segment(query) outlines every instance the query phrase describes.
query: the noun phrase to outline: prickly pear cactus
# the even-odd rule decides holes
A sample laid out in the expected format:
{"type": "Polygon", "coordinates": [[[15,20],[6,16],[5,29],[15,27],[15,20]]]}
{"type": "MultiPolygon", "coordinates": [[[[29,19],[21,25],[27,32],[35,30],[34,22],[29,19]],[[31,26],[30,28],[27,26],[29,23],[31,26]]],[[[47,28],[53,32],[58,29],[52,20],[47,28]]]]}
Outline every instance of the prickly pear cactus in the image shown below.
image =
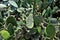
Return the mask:
{"type": "Polygon", "coordinates": [[[7,28],[9,33],[11,34],[9,35],[13,35],[14,33],[14,28],[12,24],[10,23],[9,23],[7,28]]]}
{"type": "Polygon", "coordinates": [[[4,23],[4,22],[3,18],[0,17],[0,21],[3,25],[4,23]]]}
{"type": "Polygon", "coordinates": [[[55,27],[52,25],[48,24],[45,30],[45,33],[47,37],[53,38],[54,37],[56,32],[55,31],[55,27]]]}
{"type": "Polygon", "coordinates": [[[7,40],[10,36],[10,33],[8,31],[4,30],[3,30],[1,31],[0,32],[1,36],[5,39],[7,40]]]}
{"type": "Polygon", "coordinates": [[[13,24],[13,26],[17,26],[17,23],[14,17],[10,16],[9,16],[6,21],[7,26],[9,23],[13,24]]]}
{"type": "Polygon", "coordinates": [[[3,26],[1,22],[0,25],[0,29],[4,27],[3,26]]]}
{"type": "Polygon", "coordinates": [[[34,25],[33,14],[30,14],[26,19],[26,24],[27,28],[33,28],[34,25]]]}

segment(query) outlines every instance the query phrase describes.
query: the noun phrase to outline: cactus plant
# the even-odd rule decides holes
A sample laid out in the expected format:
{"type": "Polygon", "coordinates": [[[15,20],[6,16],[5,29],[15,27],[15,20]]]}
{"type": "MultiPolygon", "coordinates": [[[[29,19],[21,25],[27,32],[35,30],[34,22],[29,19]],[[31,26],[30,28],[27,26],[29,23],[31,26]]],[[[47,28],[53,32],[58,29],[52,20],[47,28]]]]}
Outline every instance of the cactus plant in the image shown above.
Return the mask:
{"type": "Polygon", "coordinates": [[[8,31],[4,30],[0,31],[2,37],[7,40],[10,36],[10,33],[8,31]]]}
{"type": "Polygon", "coordinates": [[[9,23],[13,24],[13,26],[17,26],[17,23],[14,17],[10,16],[9,16],[6,21],[7,26],[9,23]]]}
{"type": "Polygon", "coordinates": [[[48,24],[45,30],[45,33],[47,37],[54,38],[56,32],[55,31],[55,27],[53,25],[49,24],[48,24]]]}
{"type": "Polygon", "coordinates": [[[3,25],[4,23],[4,22],[3,18],[0,17],[0,21],[3,25]]]}
{"type": "Polygon", "coordinates": [[[3,26],[1,22],[0,25],[0,29],[4,27],[3,26]]]}
{"type": "Polygon", "coordinates": [[[33,28],[34,25],[33,14],[29,14],[29,15],[26,19],[26,24],[27,28],[33,28]]]}
{"type": "Polygon", "coordinates": [[[10,34],[10,35],[14,35],[14,28],[12,24],[10,22],[7,27],[7,29],[10,34]]]}

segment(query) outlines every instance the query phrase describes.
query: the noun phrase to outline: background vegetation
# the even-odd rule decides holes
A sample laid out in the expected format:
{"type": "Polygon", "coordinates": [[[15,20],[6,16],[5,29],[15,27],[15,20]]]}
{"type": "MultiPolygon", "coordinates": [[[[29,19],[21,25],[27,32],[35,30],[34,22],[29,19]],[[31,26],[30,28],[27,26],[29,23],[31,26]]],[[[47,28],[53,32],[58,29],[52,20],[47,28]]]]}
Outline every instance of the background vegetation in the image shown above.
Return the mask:
{"type": "Polygon", "coordinates": [[[60,40],[60,0],[0,0],[0,40],[60,40]]]}

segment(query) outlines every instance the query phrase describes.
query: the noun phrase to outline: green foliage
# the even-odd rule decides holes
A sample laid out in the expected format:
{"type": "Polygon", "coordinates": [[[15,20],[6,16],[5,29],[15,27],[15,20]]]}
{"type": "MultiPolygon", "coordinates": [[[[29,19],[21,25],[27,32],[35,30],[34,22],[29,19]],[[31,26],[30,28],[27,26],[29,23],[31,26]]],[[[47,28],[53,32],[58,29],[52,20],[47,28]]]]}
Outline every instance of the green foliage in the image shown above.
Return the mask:
{"type": "Polygon", "coordinates": [[[34,25],[33,14],[29,14],[29,15],[26,19],[26,24],[27,28],[33,28],[34,25]]]}
{"type": "Polygon", "coordinates": [[[7,29],[10,34],[10,35],[14,35],[14,27],[10,22],[7,27],[7,29]]]}
{"type": "Polygon", "coordinates": [[[59,7],[55,6],[52,11],[53,15],[58,9],[58,8],[59,7]]]}
{"type": "Polygon", "coordinates": [[[44,16],[46,12],[46,10],[44,9],[41,15],[44,16]]]}
{"type": "Polygon", "coordinates": [[[3,26],[0,22],[0,29],[4,27],[3,26]]]}
{"type": "Polygon", "coordinates": [[[37,27],[38,33],[41,33],[41,27],[37,27]]]}
{"type": "Polygon", "coordinates": [[[51,8],[49,6],[46,10],[45,17],[48,17],[49,14],[51,14],[51,8]]]}
{"type": "Polygon", "coordinates": [[[4,24],[4,22],[3,18],[0,17],[0,23],[4,24]]]}
{"type": "Polygon", "coordinates": [[[14,17],[10,16],[9,16],[6,21],[7,26],[10,22],[13,26],[17,26],[17,23],[14,17]]]}
{"type": "Polygon", "coordinates": [[[1,35],[4,39],[8,39],[10,37],[10,33],[8,31],[4,30],[2,30],[1,32],[0,30],[1,35]]]}
{"type": "Polygon", "coordinates": [[[8,7],[6,5],[2,4],[0,4],[1,7],[0,8],[3,8],[8,7]]]}
{"type": "Polygon", "coordinates": [[[46,36],[51,37],[49,38],[54,38],[56,32],[55,31],[55,27],[53,25],[49,24],[48,24],[45,30],[46,36]]]}
{"type": "Polygon", "coordinates": [[[34,19],[35,25],[39,26],[40,22],[41,24],[42,18],[40,15],[36,15],[38,16],[34,16],[34,19]]]}
{"type": "Polygon", "coordinates": [[[18,8],[18,5],[15,3],[17,2],[11,1],[8,2],[13,6],[18,8]]]}
{"type": "Polygon", "coordinates": [[[6,0],[2,0],[4,1],[0,1],[1,5],[0,3],[0,33],[1,35],[0,36],[1,40],[60,40],[60,29],[58,29],[60,25],[60,23],[59,25],[60,21],[59,19],[58,21],[59,17],[57,18],[53,18],[53,14],[60,13],[59,2],[58,0],[57,1],[55,0],[8,0],[10,1],[6,0]]]}

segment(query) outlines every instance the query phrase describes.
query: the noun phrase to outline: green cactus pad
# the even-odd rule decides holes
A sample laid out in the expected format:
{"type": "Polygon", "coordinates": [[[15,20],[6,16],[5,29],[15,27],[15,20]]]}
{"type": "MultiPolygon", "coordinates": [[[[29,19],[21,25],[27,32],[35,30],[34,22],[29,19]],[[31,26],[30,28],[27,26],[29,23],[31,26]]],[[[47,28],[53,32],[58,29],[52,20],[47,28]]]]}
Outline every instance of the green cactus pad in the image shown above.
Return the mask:
{"type": "Polygon", "coordinates": [[[38,34],[39,33],[41,33],[41,27],[37,27],[38,34]]]}
{"type": "Polygon", "coordinates": [[[27,28],[33,28],[34,25],[33,14],[30,14],[26,19],[26,24],[27,28]]]}
{"type": "Polygon", "coordinates": [[[7,26],[9,23],[13,24],[13,26],[17,26],[17,23],[14,17],[10,16],[9,16],[6,21],[7,26]]]}
{"type": "Polygon", "coordinates": [[[45,33],[47,37],[53,38],[55,35],[55,27],[54,26],[49,24],[49,26],[48,24],[45,30],[45,33]]]}
{"type": "Polygon", "coordinates": [[[4,23],[4,22],[3,18],[0,17],[0,21],[3,25],[4,23]]]}
{"type": "Polygon", "coordinates": [[[0,29],[4,27],[3,26],[1,22],[0,25],[0,29]]]}
{"type": "Polygon", "coordinates": [[[14,28],[12,24],[10,23],[9,23],[7,28],[9,33],[11,34],[9,35],[13,35],[14,33],[14,28]]]}
{"type": "Polygon", "coordinates": [[[1,35],[4,39],[8,39],[10,36],[9,32],[5,30],[2,30],[1,33],[0,31],[1,35]]]}

